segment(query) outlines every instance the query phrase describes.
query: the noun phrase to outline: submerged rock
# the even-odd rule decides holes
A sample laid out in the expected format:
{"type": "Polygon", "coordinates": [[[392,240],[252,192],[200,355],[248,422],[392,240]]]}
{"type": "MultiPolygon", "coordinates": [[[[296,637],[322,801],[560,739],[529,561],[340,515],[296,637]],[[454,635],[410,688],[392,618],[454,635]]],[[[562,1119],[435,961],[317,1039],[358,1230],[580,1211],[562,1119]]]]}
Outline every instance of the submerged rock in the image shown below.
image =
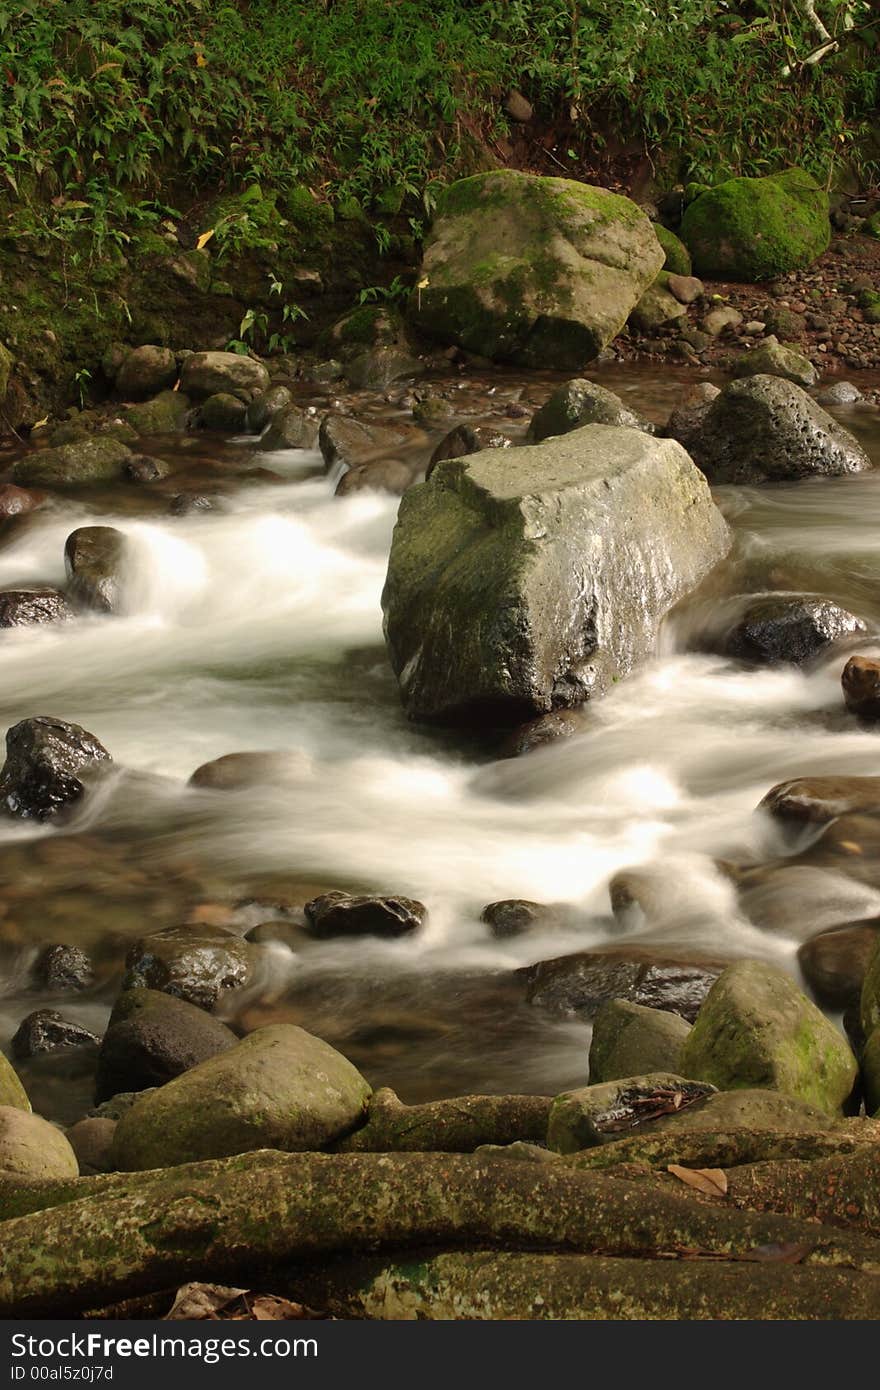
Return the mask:
{"type": "Polygon", "coordinates": [[[131,946],[126,956],[126,971],[123,981],[123,990],[144,988],[166,992],[206,1009],[213,1008],[224,991],[241,987],[249,978],[251,961],[249,947],[238,937],[218,927],[201,925],[170,927],[143,937],[131,946]]]}
{"type": "Polygon", "coordinates": [[[815,403],[807,393],[792,382],[774,376],[758,375],[729,383],[712,404],[688,442],[688,452],[713,484],[785,481],[812,476],[834,476],[861,471],[870,467],[869,459],[855,437],[815,403]]]}
{"type": "Polygon", "coordinates": [[[557,925],[559,920],[557,912],[550,906],[524,900],[510,899],[489,903],[482,911],[480,920],[489,926],[494,937],[504,939],[523,935],[542,928],[557,925]]]}
{"type": "Polygon", "coordinates": [[[712,279],[750,282],[768,279],[809,265],[828,248],[831,234],[827,192],[809,175],[796,167],[782,173],[758,178],[734,177],[699,195],[685,210],[679,234],[690,252],[696,274],[712,279]]]}
{"type": "Polygon", "coordinates": [[[111,526],[89,526],[80,528],[70,534],[65,544],[64,559],[71,595],[84,606],[106,613],[118,613],[122,605],[122,588],[127,542],[124,533],[111,526]]]}
{"type": "Polygon", "coordinates": [[[858,655],[848,660],[842,674],[842,685],[845,703],[848,710],[861,718],[872,722],[880,719],[880,662],[858,655]]]}
{"type": "Polygon", "coordinates": [[[63,594],[57,590],[48,588],[33,590],[10,590],[0,592],[0,627],[9,628],[69,620],[75,616],[63,594]]]}
{"type": "Polygon", "coordinates": [[[229,1050],[206,1061],[139,1099],[119,1120],[111,1152],[115,1166],[128,1172],[269,1148],[290,1152],[315,1151],[341,1138],[363,1122],[372,1089],[349,1061],[326,1043],[299,1028],[283,1024],[260,1028],[229,1050]]]}
{"type": "Polygon", "coordinates": [[[43,1009],[32,1012],[23,1019],[11,1040],[10,1049],[15,1058],[22,1060],[41,1054],[84,1045],[95,1045],[100,1041],[96,1036],[78,1024],[65,1018],[56,1010],[43,1009]]]}
{"type": "Polygon", "coordinates": [[[759,808],[784,821],[803,822],[826,822],[851,813],[880,814],[880,777],[830,776],[801,778],[778,784],[769,791],[759,804],[759,808]]]}
{"type": "Polygon", "coordinates": [[[799,947],[797,958],[805,979],[819,1004],[827,1009],[844,1010],[859,1002],[872,953],[880,932],[880,919],[871,919],[837,927],[817,934],[799,947]]]}
{"type": "Polygon", "coordinates": [[[263,785],[282,783],[291,777],[306,771],[309,766],[307,758],[294,752],[282,751],[246,751],[226,754],[201,765],[193,772],[187,785],[197,788],[224,791],[231,791],[263,785]]]}
{"type": "Polygon", "coordinates": [[[370,935],[393,937],[408,935],[418,930],[427,920],[427,908],[420,902],[399,896],[356,896],[341,892],[329,892],[305,904],[305,914],[311,934],[320,938],[355,935],[370,935]]]}
{"type": "Polygon", "coordinates": [[[168,993],[148,988],[138,988],[125,991],[115,1003],[99,1052],[96,1080],[96,1102],[102,1102],[122,1092],[138,1091],[159,1086],[208,1059],[235,1046],[238,1040],[232,1030],[201,1008],[168,993]]]}
{"type": "Polygon", "coordinates": [[[638,429],[653,434],[653,427],[625,405],[617,395],[598,384],[582,378],[575,378],[557,389],[533,417],[528,432],[529,441],[537,443],[549,437],[562,435],[588,424],[598,424],[638,429]]]}
{"type": "Polygon", "coordinates": [[[62,1180],[79,1177],[79,1168],[75,1153],[62,1132],[41,1117],[12,1106],[0,1106],[0,1176],[33,1180],[62,1180]]]}
{"type": "Polygon", "coordinates": [[[684,1045],[680,1064],[687,1075],[713,1082],[721,1090],[753,1088],[776,1090],[814,1105],[830,1114],[838,1114],[849,1099],[857,1077],[857,1064],[845,1039],[781,969],[761,962],[745,960],[730,965],[711,990],[684,1045]]]}
{"type": "Polygon", "coordinates": [[[788,664],[801,665],[816,657],[836,641],[864,632],[867,627],[862,620],[829,600],[805,595],[768,594],[750,601],[738,622],[726,635],[720,645],[725,654],[759,665],[788,664]]]}
{"type": "Polygon", "coordinates": [[[383,595],[386,640],[405,706],[411,718],[444,722],[462,720],[513,723],[602,694],[611,683],[624,677],[653,650],[662,617],[727,551],[730,536],[702,478],[677,443],[653,439],[638,431],[592,424],[553,440],[503,453],[489,451],[441,464],[427,483],[411,489],[401,502],[383,595]]]}
{"type": "Polygon", "coordinates": [[[193,354],[186,358],[181,371],[181,391],[200,400],[219,393],[228,393],[248,403],[256,394],[265,392],[269,388],[270,382],[268,371],[263,364],[246,355],[219,351],[207,351],[193,354]]]}
{"type": "Polygon", "coordinates": [[[602,1004],[612,999],[624,999],[643,1006],[672,1012],[691,1022],[695,1018],[710,989],[728,962],[674,947],[622,943],[538,962],[517,972],[525,980],[527,1001],[564,1016],[592,1019],[602,1004]]]}
{"type": "Polygon", "coordinates": [[[31,717],[8,729],[6,737],[6,760],[0,773],[0,804],[7,813],[18,817],[42,820],[50,819],[82,798],[90,782],[113,760],[99,740],[79,726],[49,717],[31,717]]]}
{"type": "Polygon", "coordinates": [[[690,1025],[676,1013],[641,1006],[624,999],[612,999],[603,1004],[595,1015],[589,1055],[589,1077],[591,1086],[649,1072],[663,1071],[678,1072],[683,1045],[690,1031],[690,1025]]]}
{"type": "Polygon", "coordinates": [[[451,185],[442,195],[422,263],[422,288],[410,301],[411,318],[420,331],[445,343],[453,343],[483,357],[529,366],[577,369],[594,358],[623,327],[628,316],[663,264],[664,253],[647,218],[633,202],[602,189],[560,178],[543,178],[507,169],[472,176],[451,185]]]}

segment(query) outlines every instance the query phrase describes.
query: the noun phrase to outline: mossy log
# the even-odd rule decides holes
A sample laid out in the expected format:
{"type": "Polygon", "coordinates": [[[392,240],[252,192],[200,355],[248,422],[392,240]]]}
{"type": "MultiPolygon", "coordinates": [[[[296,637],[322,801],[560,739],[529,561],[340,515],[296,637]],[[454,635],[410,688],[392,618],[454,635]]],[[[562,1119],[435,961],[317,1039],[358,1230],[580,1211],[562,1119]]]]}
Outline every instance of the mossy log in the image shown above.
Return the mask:
{"type": "Polygon", "coordinates": [[[63,1316],[195,1279],[237,1283],[259,1279],[293,1261],[344,1252],[421,1246],[520,1249],[642,1257],[708,1256],[761,1261],[761,1250],[797,1247],[799,1264],[850,1268],[880,1275],[880,1244],[870,1237],[776,1214],[719,1207],[689,1191],[654,1191],[606,1174],[574,1171],[562,1164],[537,1165],[481,1159],[475,1155],[404,1154],[279,1154],[245,1166],[240,1158],[201,1164],[125,1176],[130,1187],[115,1194],[107,1188],[48,1210],[7,1220],[0,1229],[0,1317],[63,1316]]]}
{"type": "Polygon", "coordinates": [[[293,1274],[291,1288],[297,1299],[341,1317],[380,1320],[740,1320],[872,1320],[880,1316],[880,1278],[842,1269],[814,1268],[775,1262],[766,1264],[692,1261],[644,1261],[593,1256],[454,1251],[341,1260],[293,1274]]]}
{"type": "Polygon", "coordinates": [[[826,1132],[802,1132],[758,1131],[742,1128],[720,1131],[663,1132],[631,1135],[609,1144],[561,1157],[565,1165],[581,1170],[611,1170],[633,1163],[664,1169],[670,1162],[695,1167],[730,1168],[773,1160],[792,1160],[809,1161],[837,1156],[855,1155],[867,1145],[877,1145],[880,1140],[880,1127],[871,1126],[862,1132],[854,1129],[833,1130],[826,1132]]]}
{"type": "Polygon", "coordinates": [[[749,1164],[728,1170],[728,1203],[742,1209],[757,1211],[784,1211],[796,1217],[859,1230],[880,1237],[880,1145],[863,1145],[855,1155],[838,1155],[811,1162],[792,1160],[749,1164]]]}
{"type": "Polygon", "coordinates": [[[480,1095],[460,1097],[411,1106],[405,1105],[390,1088],[382,1088],[373,1095],[369,1105],[366,1125],[333,1146],[337,1152],[369,1152],[406,1151],[467,1153],[484,1144],[503,1145],[518,1141],[545,1142],[552,1098],[522,1095],[480,1095]]]}

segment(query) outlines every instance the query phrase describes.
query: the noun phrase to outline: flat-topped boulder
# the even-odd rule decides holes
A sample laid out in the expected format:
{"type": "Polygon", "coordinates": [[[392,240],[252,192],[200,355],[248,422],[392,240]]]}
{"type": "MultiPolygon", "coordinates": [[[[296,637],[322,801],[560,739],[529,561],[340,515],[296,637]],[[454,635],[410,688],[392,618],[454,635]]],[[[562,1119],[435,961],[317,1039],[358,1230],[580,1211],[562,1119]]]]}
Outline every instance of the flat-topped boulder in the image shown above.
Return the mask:
{"type": "Polygon", "coordinates": [[[406,710],[415,719],[453,723],[463,718],[514,723],[600,695],[653,651],[661,619],[727,552],[730,536],[703,477],[680,445],[624,427],[589,425],[552,440],[507,451],[489,450],[438,465],[427,482],[411,489],[403,498],[393,539],[383,599],[386,639],[406,710]]]}

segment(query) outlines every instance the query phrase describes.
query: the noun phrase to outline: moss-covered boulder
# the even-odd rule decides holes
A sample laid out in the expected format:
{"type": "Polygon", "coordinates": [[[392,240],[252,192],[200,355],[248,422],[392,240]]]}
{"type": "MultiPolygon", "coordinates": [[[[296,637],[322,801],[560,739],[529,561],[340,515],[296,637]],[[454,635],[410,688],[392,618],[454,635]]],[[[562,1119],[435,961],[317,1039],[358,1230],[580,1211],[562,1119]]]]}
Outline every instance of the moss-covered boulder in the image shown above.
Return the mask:
{"type": "Polygon", "coordinates": [[[44,1119],[15,1106],[0,1105],[0,1177],[14,1176],[31,1180],[61,1180],[79,1177],[79,1167],[75,1153],[63,1133],[44,1119]]]}
{"type": "Polygon", "coordinates": [[[614,999],[604,1004],[595,1016],[589,1056],[589,1073],[591,1085],[654,1071],[678,1072],[683,1044],[690,1033],[690,1025],[676,1014],[635,1004],[625,999],[614,999]]]}
{"type": "Polygon", "coordinates": [[[862,987],[860,1012],[862,1028],[865,1036],[869,1037],[880,1025],[880,939],[879,937],[869,959],[862,987]]]}
{"type": "Polygon", "coordinates": [[[14,365],[14,358],[4,344],[0,343],[0,401],[2,401],[6,395],[9,383],[9,379],[14,365]]]}
{"type": "Polygon", "coordinates": [[[425,251],[420,288],[409,302],[413,323],[428,336],[489,358],[528,366],[576,369],[588,363],[620,331],[637,302],[663,265],[664,255],[650,221],[632,201],[608,191],[561,178],[542,178],[511,170],[498,170],[461,180],[445,190],[425,251]]]}
{"type": "Polygon", "coordinates": [[[123,1170],[140,1170],[268,1148],[292,1152],[316,1150],[343,1137],[363,1121],[372,1089],[349,1061],[322,1040],[293,1025],[279,1024],[256,1030],[231,1049],[213,1057],[138,1099],[119,1121],[114,1137],[112,1154],[114,1165],[123,1170]]]}
{"type": "Polygon", "coordinates": [[[669,278],[667,272],[661,272],[657,278],[645,291],[629,317],[629,326],[632,331],[647,336],[657,333],[668,325],[680,319],[687,319],[687,309],[669,288],[669,278]]]}
{"type": "Polygon", "coordinates": [[[850,1096],[857,1077],[857,1064],[847,1041],[781,969],[762,962],[743,960],[731,965],[719,978],[708,995],[682,1051],[681,1068],[688,1075],[711,1082],[721,1090],[752,1088],[779,1091],[812,1104],[830,1114],[839,1114],[850,1096]]]}
{"type": "Polygon", "coordinates": [[[414,719],[453,722],[463,717],[514,723],[600,694],[652,652],[662,617],[728,550],[728,530],[698,471],[679,444],[615,426],[590,425],[541,444],[509,450],[490,450],[438,465],[427,482],[410,489],[401,503],[383,596],[386,641],[406,709],[414,719]]]}
{"type": "Polygon", "coordinates": [[[692,272],[692,263],[690,254],[687,248],[678,236],[662,224],[654,222],[653,229],[665,256],[663,270],[672,274],[689,277],[692,272]]]}
{"type": "Polygon", "coordinates": [[[772,334],[733,362],[731,373],[734,378],[742,378],[762,374],[780,377],[804,387],[815,386],[819,379],[819,371],[805,355],[789,345],[781,343],[772,334]]]}
{"type": "Polygon", "coordinates": [[[21,457],[13,468],[13,478],[17,484],[74,486],[104,483],[121,479],[132,452],[125,444],[106,436],[89,436],[59,447],[39,450],[21,457]]]}
{"type": "Polygon", "coordinates": [[[764,280],[810,265],[829,245],[831,232],[826,191],[803,170],[794,168],[779,174],[757,178],[735,177],[700,195],[687,207],[680,228],[681,238],[690,252],[696,275],[715,279],[748,282],[764,280]]]}
{"type": "Polygon", "coordinates": [[[31,1111],[30,1101],[17,1073],[4,1054],[0,1051],[0,1107],[13,1107],[26,1111],[31,1111]]]}
{"type": "Polygon", "coordinates": [[[180,432],[185,428],[190,407],[190,398],[180,391],[165,390],[150,400],[142,402],[128,408],[124,413],[125,422],[129,424],[141,435],[157,435],[180,432]]]}
{"type": "Polygon", "coordinates": [[[604,424],[638,429],[653,433],[652,426],[625,405],[617,395],[601,385],[583,378],[575,378],[556,389],[542,407],[537,411],[530,424],[528,434],[529,441],[537,443],[549,437],[561,435],[588,424],[604,424]]]}

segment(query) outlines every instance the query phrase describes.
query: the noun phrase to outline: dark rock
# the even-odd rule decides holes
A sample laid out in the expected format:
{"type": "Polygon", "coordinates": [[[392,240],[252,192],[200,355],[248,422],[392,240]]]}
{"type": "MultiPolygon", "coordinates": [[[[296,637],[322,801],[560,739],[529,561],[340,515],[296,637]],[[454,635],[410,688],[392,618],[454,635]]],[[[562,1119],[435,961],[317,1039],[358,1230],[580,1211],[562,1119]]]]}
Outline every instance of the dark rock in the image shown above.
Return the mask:
{"type": "Polygon", "coordinates": [[[1,484],[0,489],[0,520],[8,519],[15,516],[27,514],[42,505],[46,499],[46,493],[24,489],[11,484],[1,484]]]}
{"type": "Polygon", "coordinates": [[[350,935],[371,935],[395,937],[411,934],[427,922],[427,909],[421,902],[398,896],[355,896],[341,892],[330,892],[307,903],[304,909],[311,934],[320,938],[350,935]]]}
{"type": "Polygon", "coordinates": [[[294,951],[301,949],[306,938],[303,927],[282,919],[266,921],[258,924],[245,933],[245,940],[256,945],[282,945],[294,951]]]}
{"type": "Polygon", "coordinates": [[[178,494],[172,500],[169,508],[170,514],[181,516],[213,510],[216,502],[211,497],[201,494],[178,494]]]}
{"type": "Polygon", "coordinates": [[[796,779],[776,785],[762,799],[759,808],[780,819],[796,822],[826,822],[851,813],[880,814],[880,777],[831,776],[796,779]]]}
{"type": "Polygon", "coordinates": [[[319,422],[317,415],[310,409],[303,409],[289,403],[282,409],[273,414],[268,428],[260,441],[260,449],[265,450],[296,449],[315,450],[318,446],[319,422]]]}
{"type": "Polygon", "coordinates": [[[117,1121],[108,1118],[88,1117],[79,1121],[66,1131],[66,1137],[77,1158],[81,1174],[88,1175],[107,1172],[111,1169],[110,1152],[116,1128],[117,1121]]]}
{"type": "Polygon", "coordinates": [[[751,600],[740,619],[721,642],[721,649],[729,656],[760,665],[785,664],[801,665],[815,657],[836,641],[866,631],[863,621],[830,601],[812,596],[771,594],[751,600]]]}
{"type": "Polygon", "coordinates": [[[509,437],[486,426],[460,424],[450,431],[438,445],[431,456],[426,472],[426,478],[430,477],[437,464],[448,459],[459,458],[488,449],[503,449],[511,447],[512,441],[509,437]]]}
{"type": "Polygon", "coordinates": [[[93,967],[90,958],[80,947],[64,944],[53,944],[45,947],[40,953],[32,966],[31,975],[35,986],[53,993],[82,991],[90,986],[93,980],[93,967]]]}
{"type": "Polygon", "coordinates": [[[91,526],[79,528],[70,534],[65,545],[65,567],[72,597],[85,606],[101,612],[115,613],[120,610],[122,599],[122,584],[127,542],[124,533],[111,526],[91,526]]]}
{"type": "Polygon", "coordinates": [[[149,988],[126,990],[115,1003],[99,1053],[96,1081],[96,1102],[100,1103],[122,1092],[139,1091],[164,1084],[190,1068],[235,1045],[237,1037],[226,1025],[186,1000],[149,988]]]}
{"type": "Polygon", "coordinates": [[[406,440],[406,431],[388,426],[371,424],[346,415],[330,412],[322,421],[319,430],[319,446],[328,470],[335,466],[352,467],[393,453],[406,440]]]}
{"type": "Polygon", "coordinates": [[[880,662],[856,654],[848,660],[842,674],[842,685],[845,703],[848,710],[861,718],[872,721],[880,719],[880,662]]]}
{"type": "Polygon", "coordinates": [[[712,404],[686,447],[712,484],[791,480],[811,476],[834,476],[862,471],[870,467],[869,459],[855,437],[814,402],[804,390],[792,382],[774,376],[758,375],[730,382],[712,404]]]}
{"type": "Polygon", "coordinates": [[[576,708],[556,711],[541,716],[522,725],[504,741],[499,754],[504,757],[517,757],[575,735],[586,727],[586,717],[582,711],[576,708]]]}
{"type": "Polygon", "coordinates": [[[32,1012],[21,1023],[12,1038],[10,1048],[13,1057],[18,1060],[24,1060],[39,1054],[87,1044],[97,1044],[99,1040],[96,1036],[76,1023],[66,1019],[57,1011],[44,1009],[32,1012]]]}
{"type": "Polygon", "coordinates": [[[246,427],[250,432],[258,434],[290,404],[292,399],[290,390],[282,385],[276,385],[263,393],[254,397],[247,406],[246,427]]]}
{"type": "Polygon", "coordinates": [[[34,717],[21,721],[6,732],[7,757],[0,774],[0,803],[7,813],[18,817],[47,820],[79,800],[85,793],[88,783],[112,761],[110,754],[96,738],[79,726],[49,717],[34,717]]]}
{"type": "Polygon", "coordinates": [[[653,427],[626,406],[620,398],[606,388],[586,379],[577,378],[569,381],[555,391],[532,419],[528,434],[529,440],[536,443],[550,437],[562,435],[588,424],[598,424],[639,429],[653,434],[653,427]]]}
{"type": "Polygon", "coordinates": [[[218,392],[208,397],[202,404],[199,410],[197,421],[200,428],[231,433],[243,432],[246,427],[246,405],[244,401],[227,392],[218,392]]]}
{"type": "Polygon", "coordinates": [[[490,903],[482,911],[480,920],[488,925],[496,938],[505,938],[523,935],[533,930],[558,924],[558,916],[554,909],[545,905],[524,900],[512,899],[490,903]]]}
{"type": "Polygon", "coordinates": [[[125,356],[116,374],[115,386],[118,395],[131,400],[143,400],[173,385],[177,378],[177,366],[174,353],[167,347],[147,345],[133,349],[125,356]]]}
{"type": "Polygon", "coordinates": [[[45,588],[36,590],[13,590],[0,592],[0,627],[7,628],[70,620],[74,615],[63,593],[53,589],[45,588]]]}
{"type": "Polygon", "coordinates": [[[206,1009],[213,1009],[223,991],[246,985],[250,972],[250,948],[238,937],[220,928],[204,925],[184,926],[165,929],[143,937],[134,943],[127,953],[123,990],[143,988],[165,992],[206,1009]]]}
{"type": "Polygon", "coordinates": [[[538,962],[516,972],[525,981],[527,1002],[569,1017],[593,1018],[600,1006],[610,999],[625,999],[643,1006],[674,1012],[690,1022],[694,1020],[714,981],[726,967],[728,962],[668,946],[621,944],[538,962]]]}
{"type": "Polygon", "coordinates": [[[335,490],[335,496],[343,496],[366,490],[382,491],[400,497],[416,482],[417,474],[414,466],[399,459],[390,458],[350,467],[340,479],[335,490]]]}
{"type": "Polygon", "coordinates": [[[125,476],[131,481],[141,483],[148,483],[166,477],[170,469],[163,461],[151,456],[142,454],[133,454],[125,466],[125,476]]]}
{"type": "Polygon", "coordinates": [[[819,1004],[828,1009],[841,1010],[851,1007],[859,1001],[869,961],[880,931],[880,919],[871,919],[838,927],[820,933],[801,945],[798,951],[798,961],[806,981],[819,1004]]]}

